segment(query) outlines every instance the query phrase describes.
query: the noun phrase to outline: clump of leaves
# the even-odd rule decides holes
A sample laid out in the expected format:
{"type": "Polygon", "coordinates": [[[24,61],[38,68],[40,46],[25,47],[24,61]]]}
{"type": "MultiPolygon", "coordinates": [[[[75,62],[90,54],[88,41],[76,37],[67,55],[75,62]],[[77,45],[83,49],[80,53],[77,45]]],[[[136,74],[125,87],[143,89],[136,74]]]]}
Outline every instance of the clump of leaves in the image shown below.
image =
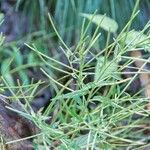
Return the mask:
{"type": "MultiPolygon", "coordinates": [[[[123,79],[121,75],[123,69],[128,68],[129,64],[135,60],[131,57],[126,56],[127,53],[133,49],[137,49],[141,47],[141,43],[145,43],[149,37],[142,37],[142,42],[135,40],[133,44],[127,44],[128,35],[131,23],[137,14],[134,10],[129,22],[117,37],[114,36],[114,42],[110,43],[110,30],[109,30],[105,49],[94,51],[94,46],[97,40],[99,40],[101,35],[99,32],[99,28],[105,25],[101,26],[102,21],[98,23],[98,26],[90,39],[87,34],[88,28],[95,17],[90,18],[90,22],[85,27],[85,20],[83,23],[81,30],[81,36],[79,42],[75,47],[71,48],[66,45],[57,31],[50,15],[49,16],[50,21],[58,37],[62,44],[60,48],[64,54],[67,61],[67,64],[46,55],[38,50],[35,45],[30,45],[26,44],[30,49],[34,51],[44,64],[41,70],[48,80],[49,84],[53,85],[56,95],[52,98],[50,103],[43,113],[39,112],[37,114],[33,112],[29,113],[26,113],[12,109],[12,110],[17,112],[21,115],[33,121],[40,130],[40,133],[36,135],[34,141],[36,149],[48,149],[52,148],[65,149],[115,149],[126,148],[130,149],[142,147],[143,148],[147,146],[147,137],[143,131],[147,129],[143,125],[145,121],[147,121],[149,115],[149,111],[144,108],[149,99],[146,98],[135,96],[131,96],[126,90],[134,80],[137,75],[141,73],[142,66],[132,78],[123,79]],[[52,69],[55,70],[56,74],[63,74],[62,77],[56,75],[54,76],[48,72],[52,69]],[[141,116],[135,119],[135,115],[141,116]],[[119,63],[124,60],[122,65],[119,63]]],[[[150,24],[149,22],[141,33],[144,32],[149,31],[150,24]]],[[[6,80],[4,80],[8,88],[9,85],[6,80]]],[[[25,97],[27,102],[29,97],[25,97]]],[[[116,31],[116,29],[112,29],[111,31],[116,31]]],[[[146,63],[148,60],[142,60],[146,63]]],[[[19,87],[20,91],[22,91],[20,85],[19,87]]]]}

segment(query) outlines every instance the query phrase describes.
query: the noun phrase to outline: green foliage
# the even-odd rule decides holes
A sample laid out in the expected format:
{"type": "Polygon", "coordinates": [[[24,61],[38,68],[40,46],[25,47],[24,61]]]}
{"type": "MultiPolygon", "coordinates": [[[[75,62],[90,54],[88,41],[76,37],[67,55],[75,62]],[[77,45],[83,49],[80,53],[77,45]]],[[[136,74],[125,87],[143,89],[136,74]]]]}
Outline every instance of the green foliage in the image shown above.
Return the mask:
{"type": "MultiPolygon", "coordinates": [[[[126,92],[126,89],[134,79],[135,77],[127,79],[123,79],[120,77],[123,69],[127,67],[129,63],[127,58],[121,68],[118,64],[122,58],[125,58],[126,53],[137,47],[139,41],[134,41],[134,44],[127,44],[123,37],[128,39],[128,36],[122,36],[123,34],[129,27],[132,22],[132,17],[128,24],[123,30],[120,35],[118,35],[113,43],[107,44],[105,48],[95,53],[92,52],[95,43],[100,38],[99,29],[99,25],[90,39],[88,36],[88,28],[86,28],[84,23],[81,30],[81,36],[77,45],[73,49],[67,46],[57,31],[50,15],[49,16],[50,20],[55,31],[62,44],[61,49],[69,63],[65,64],[58,59],[55,59],[46,55],[42,52],[34,45],[25,44],[38,56],[33,56],[31,52],[30,55],[29,62],[33,63],[34,58],[39,57],[42,63],[41,70],[47,78],[47,82],[52,85],[52,87],[56,94],[51,100],[51,102],[47,108],[43,113],[39,112],[38,113],[30,112],[22,112],[12,108],[8,108],[33,121],[40,130],[39,134],[35,135],[34,140],[37,149],[52,148],[56,148],[55,141],[59,143],[57,149],[82,149],[86,148],[97,149],[110,149],[131,148],[131,149],[142,146],[146,146],[146,137],[143,132],[135,129],[138,127],[148,118],[149,112],[144,109],[147,100],[140,97],[135,97],[126,92]],[[63,82],[61,77],[48,73],[52,69],[59,74],[63,73],[63,80],[67,76],[67,81],[63,82]],[[135,121],[131,118],[136,114],[140,114],[141,118],[135,121]],[[51,121],[48,126],[45,121],[49,116],[49,114],[54,114],[51,116],[51,121]],[[113,57],[109,54],[114,53],[113,57]]],[[[29,102],[36,88],[40,85],[40,81],[35,87],[32,83],[30,87],[31,92],[26,96],[26,90],[19,84],[16,88],[23,92],[15,94],[6,80],[2,78],[5,85],[12,93],[15,100],[24,95],[25,100],[29,102]]],[[[149,25],[144,28],[143,32],[149,31],[149,25]]],[[[22,60],[18,60],[16,64],[22,64],[22,60]]],[[[147,40],[147,37],[142,38],[143,41],[147,40]]],[[[21,57],[19,53],[15,55],[21,57]]],[[[143,35],[141,31],[139,35],[143,35]]],[[[139,70],[136,75],[141,72],[139,70]]]]}
{"type": "Polygon", "coordinates": [[[109,61],[105,59],[107,58],[101,57],[99,59],[98,57],[97,63],[95,69],[96,67],[95,72],[95,82],[106,80],[108,78],[114,78],[117,76],[114,74],[117,70],[118,65],[115,59],[113,61],[109,61]]]}
{"type": "MultiPolygon", "coordinates": [[[[78,33],[80,29],[82,22],[82,18],[78,18],[80,13],[84,13],[93,14],[97,9],[97,14],[105,14],[109,17],[114,19],[118,24],[119,26],[119,30],[117,31],[121,31],[122,29],[128,21],[131,15],[133,9],[136,2],[136,0],[129,1],[111,0],[84,0],[70,0],[72,1],[66,0],[57,0],[55,9],[54,18],[58,25],[58,30],[62,37],[69,45],[71,41],[71,36],[72,38],[75,34],[79,39],[79,35],[78,33]],[[74,35],[74,28],[76,32],[75,33],[74,35]],[[67,37],[65,36],[67,31],[67,37]]],[[[147,22],[148,20],[148,14],[145,13],[149,10],[150,5],[149,1],[140,1],[139,9],[143,12],[138,16],[136,17],[135,22],[132,23],[132,28],[137,29],[142,29],[147,22]]],[[[92,33],[93,27],[92,24],[88,31],[89,35],[93,34],[92,33]]],[[[105,42],[105,38],[101,38],[102,43],[105,42]]]]}
{"type": "Polygon", "coordinates": [[[90,20],[94,23],[98,25],[105,30],[109,32],[116,33],[116,32],[118,28],[118,24],[112,19],[104,15],[99,15],[101,14],[94,15],[94,16],[91,14],[81,14],[81,16],[82,16],[89,19],[90,20]],[[92,17],[92,15],[93,16],[93,20],[92,17]]]}
{"type": "Polygon", "coordinates": [[[10,74],[10,62],[13,61],[9,59],[5,59],[1,64],[1,72],[2,74],[5,78],[10,84],[10,85],[14,85],[13,79],[11,75],[10,74]]]}
{"type": "Polygon", "coordinates": [[[4,17],[3,13],[0,13],[0,25],[2,21],[3,21],[4,17]]]}
{"type": "MultiPolygon", "coordinates": [[[[48,11],[44,9],[49,2],[37,0],[32,3],[25,0],[24,8],[27,14],[31,14],[31,22],[40,16],[38,32],[30,33],[27,38],[1,46],[0,50],[1,54],[0,59],[4,60],[0,63],[2,73],[1,80],[5,85],[0,86],[0,90],[9,90],[12,95],[9,99],[19,101],[21,97],[27,103],[21,107],[26,110],[26,105],[29,106],[29,102],[32,101],[38,90],[43,83],[47,83],[53,92],[51,101],[47,108],[42,112],[34,113],[31,107],[31,111],[22,111],[9,107],[9,109],[18,113],[35,123],[40,130],[37,135],[33,135],[35,148],[40,150],[56,148],[56,144],[58,149],[98,149],[131,149],[143,147],[147,146],[147,135],[142,133],[147,129],[143,127],[143,123],[149,122],[149,111],[145,109],[145,105],[148,101],[148,99],[129,93],[126,90],[134,80],[136,76],[141,73],[141,67],[133,77],[125,79],[121,78],[122,70],[126,69],[134,59],[125,55],[133,49],[144,48],[149,44],[149,31],[150,23],[147,24],[142,31],[130,31],[133,21],[136,15],[136,11],[132,14],[128,23],[118,35],[116,33],[117,27],[116,22],[109,18],[98,16],[99,21],[106,19],[105,25],[101,26],[98,21],[96,29],[92,32],[93,27],[92,18],[88,16],[89,22],[84,21],[81,27],[82,20],[78,13],[93,13],[96,7],[105,4],[104,7],[99,7],[98,14],[104,11],[112,13],[108,16],[116,20],[119,26],[118,33],[125,21],[120,23],[117,16],[122,21],[121,15],[116,14],[116,8],[121,9],[123,16],[124,12],[123,8],[125,4],[129,4],[129,10],[134,5],[134,1],[117,1],[115,6],[115,0],[110,1],[88,0],[67,1],[59,0],[50,2],[53,6],[52,16],[49,15],[50,22],[53,28],[50,34],[46,26],[44,15],[48,11]],[[42,82],[40,77],[37,82],[30,79],[28,75],[29,67],[39,74],[34,76],[35,77],[42,75],[42,82]],[[21,41],[25,42],[27,53],[23,56],[21,51],[15,45],[21,41]],[[101,41],[102,37],[105,48],[95,50],[97,42],[101,41]],[[106,29],[108,35],[105,39],[99,31],[99,27],[106,29]],[[109,24],[115,24],[111,31],[115,34],[110,36],[110,29],[104,28],[109,24]],[[73,34],[74,30],[77,35],[72,43],[73,34]],[[15,73],[17,74],[20,80],[13,79],[15,73]],[[133,118],[134,115],[140,115],[140,118],[135,120],[133,118]],[[47,119],[50,119],[50,124],[45,123],[47,119]],[[57,28],[56,28],[52,18],[55,19],[57,28]],[[119,64],[122,59],[124,60],[122,65],[119,64]],[[63,62],[62,59],[63,58],[68,63],[63,62]],[[72,47],[67,46],[73,43],[72,47]],[[79,18],[78,23],[75,19],[79,18]],[[63,12],[63,16],[59,15],[63,12]],[[57,35],[57,38],[52,37],[57,35]],[[34,18],[35,13],[37,16],[34,18]],[[132,38],[136,40],[130,40],[132,38]],[[57,45],[55,47],[55,41],[57,45]],[[56,49],[59,48],[58,52],[56,49]]],[[[18,0],[17,9],[22,6],[22,1],[18,0]]],[[[6,142],[9,144],[19,140],[6,142]]],[[[148,60],[142,60],[146,63],[148,60]]],[[[130,15],[130,10],[128,15],[130,15]]]]}
{"type": "MultiPolygon", "coordinates": [[[[133,44],[134,46],[136,43],[136,47],[142,47],[146,50],[147,49],[149,49],[150,44],[149,46],[150,40],[149,42],[150,38],[150,35],[149,34],[147,35],[144,34],[143,31],[137,31],[133,30],[128,33],[127,34],[127,36],[125,42],[127,45],[133,44]]],[[[123,36],[124,38],[126,34],[126,33],[125,33],[121,35],[123,36]]]]}
{"type": "MultiPolygon", "coordinates": [[[[92,14],[97,10],[97,14],[105,14],[109,17],[113,19],[117,22],[119,26],[118,31],[120,32],[124,26],[125,26],[129,19],[131,15],[133,9],[136,2],[136,0],[125,1],[115,0],[61,0],[51,0],[53,1],[46,0],[40,1],[42,0],[35,0],[31,3],[30,1],[18,0],[17,0],[18,2],[16,5],[16,9],[23,8],[24,12],[28,15],[30,16],[29,25],[30,23],[30,30],[35,32],[34,27],[35,21],[37,22],[38,26],[36,26],[37,29],[41,31],[45,34],[49,32],[50,30],[49,25],[47,22],[47,14],[49,11],[52,15],[54,19],[57,24],[58,31],[65,42],[69,45],[78,41],[80,37],[80,29],[83,20],[79,13],[92,14]]],[[[147,23],[149,14],[147,12],[149,11],[150,5],[149,1],[140,1],[139,8],[141,11],[140,15],[137,16],[135,20],[132,24],[132,28],[137,30],[142,29],[145,25],[147,23]]],[[[94,27],[91,25],[88,31],[89,36],[92,36],[92,32],[94,27]]],[[[105,37],[101,38],[101,45],[106,39],[106,34],[105,37]]]]}

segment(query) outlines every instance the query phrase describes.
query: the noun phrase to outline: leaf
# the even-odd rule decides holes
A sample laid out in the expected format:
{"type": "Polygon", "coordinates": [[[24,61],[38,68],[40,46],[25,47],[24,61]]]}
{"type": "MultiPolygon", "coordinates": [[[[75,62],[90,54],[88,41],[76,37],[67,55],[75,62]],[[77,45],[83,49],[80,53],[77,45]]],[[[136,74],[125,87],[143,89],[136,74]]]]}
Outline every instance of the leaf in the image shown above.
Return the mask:
{"type": "Polygon", "coordinates": [[[0,24],[1,24],[4,18],[4,14],[2,13],[0,13],[0,24]]]}
{"type": "Polygon", "coordinates": [[[101,24],[100,25],[100,27],[109,32],[115,33],[117,31],[118,27],[118,25],[116,21],[104,15],[98,14],[93,16],[93,14],[89,14],[81,13],[81,17],[82,16],[90,20],[97,25],[101,24]]]}
{"type": "MultiPolygon", "coordinates": [[[[15,57],[16,66],[20,66],[20,68],[23,64],[23,56],[19,50],[18,51],[17,47],[12,47],[14,52],[13,53],[13,54],[15,57]]],[[[29,82],[29,80],[27,74],[25,70],[21,70],[21,68],[18,72],[20,77],[23,82],[24,83],[28,84],[29,82]]]]}
{"type": "Polygon", "coordinates": [[[90,89],[97,86],[95,83],[91,82],[87,84],[86,84],[81,88],[83,89],[78,90],[65,94],[57,96],[54,98],[53,97],[53,101],[55,99],[65,99],[66,97],[66,99],[70,98],[74,98],[74,101],[77,96],[79,97],[80,96],[86,95],[89,91],[90,89]]]}
{"type": "Polygon", "coordinates": [[[14,82],[12,77],[10,73],[10,65],[9,67],[8,63],[9,65],[11,60],[9,59],[7,59],[3,61],[1,65],[1,73],[5,80],[7,80],[7,81],[10,85],[14,85],[14,82]]]}
{"type": "Polygon", "coordinates": [[[15,61],[18,66],[22,65],[23,63],[23,57],[21,53],[17,48],[18,47],[12,47],[14,52],[13,54],[15,57],[15,61]]]}
{"type": "MultiPolygon", "coordinates": [[[[94,139],[94,133],[91,133],[89,137],[89,134],[82,135],[74,139],[74,142],[80,147],[85,147],[83,148],[87,147],[87,144],[92,144],[94,139]]],[[[97,145],[95,145],[94,150],[96,146],[97,145]]],[[[100,150],[99,148],[98,150],[100,150]]]]}
{"type": "Polygon", "coordinates": [[[113,61],[114,62],[107,61],[109,60],[105,61],[104,57],[99,57],[97,61],[96,67],[95,70],[95,80],[94,78],[95,82],[101,81],[99,80],[103,80],[109,77],[113,77],[114,76],[114,72],[117,71],[117,62],[113,61]]]}
{"type": "MultiPolygon", "coordinates": [[[[128,44],[132,45],[135,45],[137,47],[149,48],[150,46],[150,36],[145,35],[145,34],[140,31],[133,30],[127,33],[123,33],[122,36],[123,37],[127,38],[125,40],[125,44],[130,45],[128,44]]],[[[123,39],[124,41],[124,38],[123,39]]]]}
{"type": "Polygon", "coordinates": [[[5,38],[1,32],[0,34],[0,47],[2,45],[5,39],[5,38]]]}
{"type": "Polygon", "coordinates": [[[35,59],[34,60],[34,56],[32,52],[31,51],[28,55],[28,59],[27,57],[28,61],[29,65],[30,64],[34,63],[35,59]]]}

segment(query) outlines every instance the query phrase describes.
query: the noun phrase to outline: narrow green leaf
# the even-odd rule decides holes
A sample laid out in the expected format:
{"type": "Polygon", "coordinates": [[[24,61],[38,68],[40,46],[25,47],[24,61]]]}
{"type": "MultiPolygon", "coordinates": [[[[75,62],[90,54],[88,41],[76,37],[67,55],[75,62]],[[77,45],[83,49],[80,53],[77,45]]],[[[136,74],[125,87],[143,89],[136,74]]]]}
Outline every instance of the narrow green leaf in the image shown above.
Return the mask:
{"type": "Polygon", "coordinates": [[[89,14],[81,13],[81,17],[82,16],[90,20],[91,20],[91,18],[93,23],[95,23],[97,25],[101,24],[100,25],[100,27],[107,31],[109,31],[113,33],[115,33],[117,31],[118,27],[118,25],[116,21],[104,15],[99,14],[95,15],[94,16],[94,18],[93,15],[93,14],[89,14]],[[92,18],[93,17],[93,20],[92,18]]]}

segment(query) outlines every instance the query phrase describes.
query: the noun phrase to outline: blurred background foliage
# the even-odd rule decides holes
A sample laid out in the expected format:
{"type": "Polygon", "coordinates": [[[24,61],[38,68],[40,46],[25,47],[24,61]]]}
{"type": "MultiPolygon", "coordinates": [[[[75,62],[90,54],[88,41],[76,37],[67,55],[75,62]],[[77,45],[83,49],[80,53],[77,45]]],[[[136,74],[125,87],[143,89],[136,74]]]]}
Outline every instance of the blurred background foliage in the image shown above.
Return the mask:
{"type": "MultiPolygon", "coordinates": [[[[78,39],[80,34],[79,34],[83,19],[80,15],[80,13],[88,13],[93,14],[97,9],[97,14],[105,14],[109,17],[113,19],[118,23],[119,27],[118,33],[124,26],[125,26],[129,19],[131,15],[133,9],[135,5],[136,0],[121,0],[123,1],[117,0],[35,0],[31,2],[32,1],[26,0],[18,0],[16,6],[16,10],[22,9],[29,17],[30,31],[31,32],[39,30],[42,31],[44,35],[48,33],[51,29],[47,21],[47,15],[49,11],[53,17],[54,20],[57,28],[62,37],[68,45],[69,43],[71,46],[74,41],[75,43],[77,38],[78,39]]],[[[132,28],[137,29],[142,29],[147,22],[150,18],[149,11],[150,13],[150,1],[148,0],[141,1],[143,0],[141,0],[140,3],[139,7],[140,13],[134,22],[132,28]]],[[[89,34],[93,32],[93,28],[92,25],[90,30],[89,28],[89,34]]]]}

